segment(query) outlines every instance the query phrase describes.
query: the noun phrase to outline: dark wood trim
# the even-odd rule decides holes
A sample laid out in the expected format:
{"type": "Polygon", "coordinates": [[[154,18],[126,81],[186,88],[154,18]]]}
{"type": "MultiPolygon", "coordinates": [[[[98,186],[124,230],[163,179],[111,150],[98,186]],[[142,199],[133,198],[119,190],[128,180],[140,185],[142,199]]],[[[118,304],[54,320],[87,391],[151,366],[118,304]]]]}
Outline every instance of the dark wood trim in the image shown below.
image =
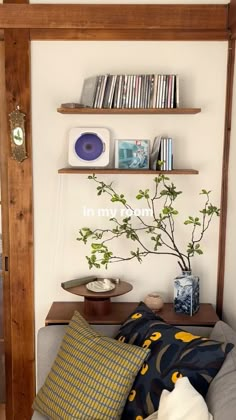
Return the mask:
{"type": "Polygon", "coordinates": [[[10,157],[9,149],[10,139],[10,129],[8,123],[8,130],[6,134],[6,142],[4,158],[7,162],[8,174],[8,196],[9,240],[9,254],[8,271],[10,294],[10,305],[7,309],[9,318],[9,326],[11,337],[11,376],[12,386],[10,399],[7,403],[12,405],[12,413],[10,419],[30,419],[32,414],[31,406],[35,393],[35,365],[34,360],[35,354],[34,343],[35,339],[34,320],[34,287],[33,264],[33,214],[32,205],[33,201],[32,190],[32,157],[31,134],[31,102],[30,79],[30,53],[29,30],[7,29],[5,33],[5,66],[6,88],[6,115],[12,112],[19,104],[21,109],[26,115],[26,143],[28,158],[20,163],[10,157]]]}
{"type": "Polygon", "coordinates": [[[231,0],[229,7],[229,27],[231,31],[232,37],[234,40],[236,37],[236,0],[231,0]]]}
{"type": "Polygon", "coordinates": [[[224,284],[225,264],[226,231],[227,221],[228,193],[228,177],[229,163],[230,143],[231,131],[232,109],[233,84],[234,74],[235,50],[235,40],[230,40],[228,43],[228,51],[227,74],[226,99],[225,116],[225,125],[224,136],[223,153],[221,187],[221,205],[220,226],[219,237],[218,260],[217,287],[217,299],[216,310],[220,318],[222,317],[224,284]]]}
{"type": "Polygon", "coordinates": [[[4,4],[0,6],[0,28],[21,28],[54,29],[58,28],[65,29],[86,29],[118,30],[135,29],[140,30],[144,29],[155,30],[174,30],[183,31],[187,30],[208,31],[227,31],[228,19],[228,5],[180,5],[148,5],[142,4],[137,5],[123,4],[34,4],[4,4]]]}
{"type": "Polygon", "coordinates": [[[129,108],[131,109],[118,108],[69,108],[61,107],[57,109],[57,112],[64,114],[130,114],[168,114],[172,115],[185,114],[196,114],[201,112],[201,108],[129,108]]]}
{"type": "MultiPolygon", "coordinates": [[[[68,324],[72,317],[75,310],[79,311],[87,320],[90,324],[100,324],[113,325],[122,324],[137,306],[139,302],[111,302],[111,310],[110,314],[104,316],[104,315],[95,316],[93,313],[89,315],[85,313],[84,302],[53,302],[45,320],[45,325],[62,324],[68,324]]],[[[161,310],[156,313],[168,323],[175,325],[210,326],[214,326],[219,319],[213,307],[210,303],[202,303],[198,312],[192,316],[184,314],[176,314],[173,307],[173,303],[165,303],[161,310]]]]}
{"type": "Polygon", "coordinates": [[[12,382],[13,378],[11,354],[12,342],[10,323],[11,323],[11,301],[10,278],[5,262],[9,255],[9,232],[8,228],[9,224],[8,203],[8,169],[7,158],[9,155],[9,143],[7,133],[7,119],[6,108],[5,85],[5,53],[4,42],[0,41],[0,89],[1,93],[0,98],[0,131],[1,135],[0,148],[0,159],[1,181],[1,206],[2,228],[2,249],[3,247],[2,257],[3,271],[2,269],[3,285],[3,299],[4,333],[5,365],[5,370],[7,373],[6,378],[6,418],[12,419],[12,409],[13,405],[12,394],[12,382]]]}
{"type": "Polygon", "coordinates": [[[44,29],[30,29],[31,40],[75,40],[98,41],[104,41],[108,40],[119,41],[125,40],[130,41],[156,41],[167,41],[171,40],[180,41],[223,41],[229,39],[229,33],[228,29],[218,30],[207,30],[209,29],[202,30],[194,29],[196,30],[168,29],[152,29],[148,28],[142,29],[126,29],[122,30],[118,29],[93,29],[89,28],[81,29],[44,29]]]}
{"type": "MultiPolygon", "coordinates": [[[[5,174],[5,190],[4,196],[6,212],[5,219],[9,221],[5,245],[6,254],[9,258],[9,271],[4,274],[4,282],[5,306],[8,305],[8,311],[5,317],[8,373],[7,381],[7,420],[31,419],[31,405],[35,390],[34,349],[34,297],[33,264],[33,214],[31,140],[30,87],[30,50],[29,41],[33,39],[130,40],[224,40],[229,38],[229,26],[235,35],[235,0],[232,0],[231,9],[226,5],[121,5],[23,4],[28,0],[15,0],[17,3],[10,4],[13,0],[6,0],[0,6],[0,28],[5,30],[4,34],[0,29],[0,41],[5,39],[6,53],[6,74],[7,106],[5,110],[4,95],[0,100],[1,106],[1,125],[4,135],[2,143],[3,162],[1,171],[5,174]],[[27,146],[29,158],[20,165],[9,157],[9,135],[6,128],[6,115],[13,110],[17,103],[27,115],[26,126],[27,146]],[[228,9],[230,13],[228,24],[228,9]]],[[[219,262],[218,275],[217,310],[220,315],[222,311],[224,276],[228,173],[228,163],[231,117],[232,100],[230,86],[233,75],[233,52],[229,56],[226,115],[221,206],[219,262]]],[[[0,76],[1,82],[4,86],[4,79],[0,76]]]]}
{"type": "Polygon", "coordinates": [[[62,168],[58,170],[58,173],[63,174],[90,174],[94,173],[101,174],[126,174],[133,175],[131,174],[140,175],[144,175],[142,174],[149,175],[165,174],[172,175],[194,175],[198,174],[198,171],[193,169],[174,169],[170,171],[158,171],[146,169],[142,170],[138,169],[127,169],[105,168],[78,168],[71,167],[67,168],[62,168]]]}

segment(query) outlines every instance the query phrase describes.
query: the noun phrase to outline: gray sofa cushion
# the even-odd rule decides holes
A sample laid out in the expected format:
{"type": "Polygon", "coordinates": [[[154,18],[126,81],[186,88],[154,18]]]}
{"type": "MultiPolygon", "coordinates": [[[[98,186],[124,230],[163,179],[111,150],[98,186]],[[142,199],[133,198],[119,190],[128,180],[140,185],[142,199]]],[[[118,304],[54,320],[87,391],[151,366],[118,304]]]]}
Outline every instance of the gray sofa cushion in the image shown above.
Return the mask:
{"type": "Polygon", "coordinates": [[[31,419],[34,420],[47,420],[49,419],[38,412],[36,411],[35,410],[31,419]]]}
{"type": "MultiPolygon", "coordinates": [[[[236,333],[228,325],[220,320],[215,326],[210,334],[210,338],[219,341],[235,343],[235,348],[229,353],[222,367],[210,385],[206,399],[210,411],[214,416],[214,420],[231,420],[235,418],[236,408],[236,333]]],[[[37,352],[37,390],[42,386],[56,356],[65,332],[65,326],[59,325],[54,325],[41,328],[38,333],[37,352]]],[[[93,326],[101,332],[110,336],[114,336],[120,326],[108,325],[100,326],[93,326]]],[[[31,420],[47,420],[47,418],[35,411],[31,420]]],[[[185,328],[195,333],[192,328],[185,328]]]]}
{"type": "Polygon", "coordinates": [[[219,341],[233,343],[235,346],[227,356],[221,369],[211,383],[206,398],[206,400],[209,410],[212,414],[215,420],[231,420],[236,418],[236,334],[234,330],[221,320],[215,325],[209,338],[219,341]]]}

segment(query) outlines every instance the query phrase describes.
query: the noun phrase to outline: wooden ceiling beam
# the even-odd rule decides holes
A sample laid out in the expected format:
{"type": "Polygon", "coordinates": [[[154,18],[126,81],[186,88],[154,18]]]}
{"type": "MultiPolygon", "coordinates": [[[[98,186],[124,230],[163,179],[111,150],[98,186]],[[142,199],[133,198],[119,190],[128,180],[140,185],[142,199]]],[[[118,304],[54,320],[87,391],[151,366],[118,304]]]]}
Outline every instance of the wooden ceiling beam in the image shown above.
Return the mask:
{"type": "Polygon", "coordinates": [[[0,29],[10,28],[43,29],[91,29],[96,30],[100,29],[105,30],[140,30],[197,31],[204,30],[218,32],[227,31],[228,27],[228,5],[185,5],[181,4],[175,5],[171,4],[165,5],[147,5],[143,4],[135,5],[127,4],[123,5],[119,4],[0,4],[0,29]]]}
{"type": "Polygon", "coordinates": [[[118,41],[169,41],[173,40],[178,41],[221,41],[228,40],[230,33],[226,30],[221,31],[213,30],[210,31],[206,30],[202,31],[194,30],[158,30],[154,29],[150,30],[142,29],[125,30],[111,29],[112,30],[106,29],[30,29],[30,36],[31,40],[43,40],[48,41],[55,40],[68,40],[103,41],[109,40],[118,41]]]}

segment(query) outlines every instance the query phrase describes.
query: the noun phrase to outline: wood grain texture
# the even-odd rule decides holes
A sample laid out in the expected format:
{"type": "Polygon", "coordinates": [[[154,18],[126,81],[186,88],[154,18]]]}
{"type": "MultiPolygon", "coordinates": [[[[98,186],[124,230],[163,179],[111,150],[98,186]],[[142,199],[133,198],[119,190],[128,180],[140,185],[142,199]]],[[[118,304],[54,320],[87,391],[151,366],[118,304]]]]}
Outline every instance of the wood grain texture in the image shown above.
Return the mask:
{"type": "MultiPolygon", "coordinates": [[[[35,393],[34,337],[34,288],[33,265],[33,216],[32,205],[33,201],[32,190],[32,167],[31,126],[30,71],[30,53],[29,30],[5,30],[6,108],[7,115],[19,105],[21,109],[26,115],[25,129],[26,133],[26,147],[29,158],[19,163],[10,157],[9,150],[4,152],[7,160],[8,183],[9,252],[9,274],[10,302],[10,317],[9,321],[11,337],[12,390],[11,401],[7,401],[12,407],[12,415],[8,419],[17,419],[27,420],[31,418],[32,412],[31,406],[35,393]]],[[[7,137],[10,144],[10,130],[8,129],[7,137]]]]}
{"type": "MultiPolygon", "coordinates": [[[[53,303],[48,313],[45,321],[45,325],[60,324],[68,324],[75,310],[79,311],[87,320],[90,324],[107,324],[114,325],[123,323],[134,309],[138,306],[138,302],[112,302],[112,309],[110,314],[105,316],[96,317],[92,315],[90,317],[84,313],[84,306],[83,302],[53,302],[53,303]]],[[[201,304],[199,310],[193,317],[185,314],[176,314],[172,303],[165,303],[162,309],[157,314],[161,316],[166,322],[173,325],[214,326],[219,319],[212,305],[208,303],[201,304]]]]}
{"type": "Polygon", "coordinates": [[[144,29],[193,30],[223,31],[227,30],[228,5],[151,5],[139,4],[140,5],[120,4],[69,4],[4,4],[0,6],[0,28],[27,28],[50,29],[63,28],[68,29],[72,28],[83,29],[136,29],[140,30],[144,29]]]}
{"type": "Polygon", "coordinates": [[[3,270],[2,274],[3,282],[3,300],[4,322],[4,338],[5,360],[6,372],[7,372],[5,384],[6,386],[6,395],[8,402],[6,406],[6,415],[8,419],[12,419],[13,396],[12,389],[12,381],[13,377],[12,370],[12,349],[11,322],[11,296],[9,272],[7,271],[6,260],[9,256],[9,231],[8,227],[9,225],[8,202],[8,158],[10,151],[7,127],[6,99],[5,94],[5,54],[4,43],[0,41],[0,89],[1,93],[0,98],[0,129],[1,133],[0,150],[1,187],[1,204],[2,230],[2,245],[3,249],[2,258],[3,270]]]}
{"type": "Polygon", "coordinates": [[[219,30],[215,29],[208,30],[207,28],[200,30],[196,29],[190,30],[191,29],[186,30],[178,29],[163,29],[165,28],[158,29],[152,28],[142,29],[115,29],[117,28],[109,29],[105,28],[101,29],[93,29],[89,28],[81,29],[46,29],[31,29],[30,32],[31,40],[71,40],[104,41],[108,40],[119,41],[125,40],[130,41],[138,41],[142,40],[147,41],[151,41],[155,40],[160,41],[178,40],[180,41],[184,40],[189,41],[193,40],[206,41],[210,40],[213,41],[221,41],[229,39],[229,35],[230,33],[228,29],[219,30]]]}
{"type": "Polygon", "coordinates": [[[6,420],[5,409],[5,404],[0,404],[0,420],[6,420]]]}
{"type": "Polygon", "coordinates": [[[0,340],[4,339],[4,335],[3,318],[3,307],[4,309],[3,302],[3,280],[2,271],[0,274],[0,340]]]}
{"type": "Polygon", "coordinates": [[[229,7],[229,27],[230,29],[232,34],[232,38],[236,39],[236,0],[231,0],[229,7]]]}
{"type": "Polygon", "coordinates": [[[171,114],[175,115],[184,114],[196,114],[201,112],[201,108],[174,108],[170,109],[164,108],[132,108],[128,109],[118,108],[98,108],[100,109],[94,108],[69,108],[61,107],[57,109],[57,112],[64,114],[171,114]]]}
{"type": "Polygon", "coordinates": [[[114,289],[110,291],[106,291],[98,293],[94,293],[93,291],[88,290],[85,284],[64,289],[65,290],[69,293],[71,293],[75,295],[81,296],[94,300],[105,299],[109,299],[113,297],[119,296],[127,293],[133,289],[133,286],[129,283],[124,281],[120,281],[120,283],[115,285],[114,289]]]}
{"type": "Polygon", "coordinates": [[[165,174],[172,175],[170,174],[177,175],[195,175],[199,173],[198,170],[190,169],[174,169],[170,171],[158,171],[146,169],[147,170],[135,169],[126,169],[104,168],[76,168],[70,167],[68,168],[62,168],[58,170],[58,173],[63,174],[90,174],[94,173],[99,174],[114,174],[145,175],[156,175],[164,173],[165,174]]]}
{"type": "MultiPolygon", "coordinates": [[[[5,390],[6,390],[5,383],[5,356],[4,341],[0,339],[0,405],[4,403],[5,403],[6,399],[5,390]]],[[[0,412],[0,420],[1,420],[1,410],[0,412]]]]}
{"type": "Polygon", "coordinates": [[[228,44],[227,78],[226,95],[225,122],[223,148],[222,173],[221,182],[221,203],[220,226],[219,237],[218,260],[217,285],[217,306],[216,304],[217,313],[221,319],[222,316],[223,306],[224,279],[225,269],[225,258],[226,236],[227,220],[228,198],[228,183],[229,161],[231,134],[232,108],[232,98],[234,74],[235,50],[235,40],[231,40],[228,44]]]}

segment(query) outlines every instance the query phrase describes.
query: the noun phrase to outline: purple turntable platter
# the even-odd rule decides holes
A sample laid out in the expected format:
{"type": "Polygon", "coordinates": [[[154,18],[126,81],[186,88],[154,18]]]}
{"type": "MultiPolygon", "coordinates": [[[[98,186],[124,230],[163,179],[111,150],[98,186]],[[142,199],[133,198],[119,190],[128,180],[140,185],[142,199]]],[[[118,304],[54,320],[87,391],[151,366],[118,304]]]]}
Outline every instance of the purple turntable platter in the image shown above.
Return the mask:
{"type": "Polygon", "coordinates": [[[103,153],[104,149],[104,145],[102,141],[98,135],[94,133],[90,132],[85,132],[87,133],[84,133],[76,140],[75,145],[75,151],[78,157],[86,161],[91,161],[97,159],[103,153]]]}

